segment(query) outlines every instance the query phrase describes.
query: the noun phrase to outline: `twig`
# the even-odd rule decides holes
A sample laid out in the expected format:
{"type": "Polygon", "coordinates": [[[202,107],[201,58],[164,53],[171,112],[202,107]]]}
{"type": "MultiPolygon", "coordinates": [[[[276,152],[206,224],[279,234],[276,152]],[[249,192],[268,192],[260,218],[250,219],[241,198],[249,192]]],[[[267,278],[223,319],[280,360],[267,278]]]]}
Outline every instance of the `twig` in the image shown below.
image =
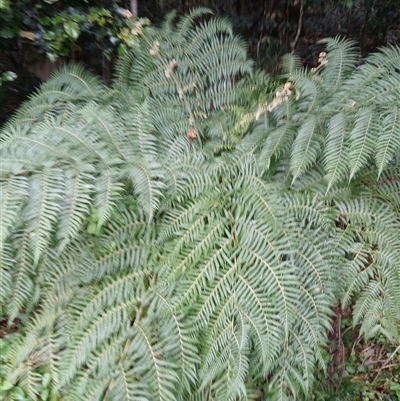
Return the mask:
{"type": "Polygon", "coordinates": [[[297,45],[298,41],[300,37],[302,27],[304,11],[304,0],[300,0],[300,12],[298,24],[298,27],[295,39],[292,43],[291,45],[292,49],[292,54],[293,54],[297,45]]]}
{"type": "MultiPolygon", "coordinates": [[[[374,372],[378,372],[378,374],[384,369],[386,369],[397,366],[399,365],[396,363],[393,364],[387,365],[384,367],[382,367],[377,369],[371,370],[374,372]]],[[[375,378],[374,381],[376,380],[375,378]]]]}
{"type": "MultiPolygon", "coordinates": [[[[383,364],[381,368],[377,369],[377,373],[373,381],[371,382],[373,383],[375,382],[379,375],[382,370],[391,366],[393,365],[387,366],[394,356],[400,349],[400,345],[398,346],[397,346],[393,353],[389,356],[385,363],[383,364]]],[[[397,365],[396,363],[395,365],[397,365]]]]}

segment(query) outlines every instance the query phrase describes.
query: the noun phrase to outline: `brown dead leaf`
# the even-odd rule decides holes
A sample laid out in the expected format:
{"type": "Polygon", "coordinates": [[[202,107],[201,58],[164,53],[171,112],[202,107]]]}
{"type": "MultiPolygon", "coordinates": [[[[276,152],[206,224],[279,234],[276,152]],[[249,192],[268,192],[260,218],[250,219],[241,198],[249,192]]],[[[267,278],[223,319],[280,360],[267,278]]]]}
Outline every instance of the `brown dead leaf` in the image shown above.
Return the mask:
{"type": "Polygon", "coordinates": [[[23,38],[24,38],[34,41],[36,39],[36,35],[32,32],[28,31],[19,31],[19,35],[23,38]]]}

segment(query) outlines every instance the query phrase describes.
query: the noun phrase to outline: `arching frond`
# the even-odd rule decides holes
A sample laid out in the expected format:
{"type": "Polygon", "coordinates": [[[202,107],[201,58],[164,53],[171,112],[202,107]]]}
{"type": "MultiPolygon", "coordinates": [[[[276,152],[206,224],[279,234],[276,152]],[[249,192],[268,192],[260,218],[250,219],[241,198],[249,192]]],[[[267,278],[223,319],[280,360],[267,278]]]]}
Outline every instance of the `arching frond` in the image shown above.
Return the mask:
{"type": "Polygon", "coordinates": [[[339,113],[332,117],[329,122],[329,130],[326,141],[325,166],[327,173],[328,189],[335,183],[343,179],[346,173],[346,160],[348,157],[348,151],[347,138],[348,134],[346,131],[346,121],[343,113],[339,113]]]}
{"type": "Polygon", "coordinates": [[[322,77],[326,77],[323,84],[324,89],[329,93],[334,93],[339,90],[343,82],[350,74],[354,70],[358,57],[358,52],[353,41],[341,39],[340,37],[329,39],[324,39],[319,42],[326,44],[328,54],[327,59],[328,61],[321,73],[322,77]]]}

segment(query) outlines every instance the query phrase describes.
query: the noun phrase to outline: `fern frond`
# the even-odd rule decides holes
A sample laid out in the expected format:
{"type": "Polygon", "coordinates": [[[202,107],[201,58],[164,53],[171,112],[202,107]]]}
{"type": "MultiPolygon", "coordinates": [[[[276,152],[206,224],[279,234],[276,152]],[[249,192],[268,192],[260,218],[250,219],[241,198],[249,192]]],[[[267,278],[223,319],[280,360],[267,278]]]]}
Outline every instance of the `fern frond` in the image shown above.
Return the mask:
{"type": "Polygon", "coordinates": [[[277,127],[274,131],[270,132],[266,140],[260,155],[260,159],[267,169],[271,163],[271,159],[274,157],[279,157],[284,154],[288,151],[290,145],[293,141],[295,137],[297,127],[289,122],[283,125],[277,127]]]}
{"type": "Polygon", "coordinates": [[[29,202],[23,213],[23,218],[26,222],[27,226],[27,231],[29,234],[31,247],[34,255],[34,264],[37,264],[42,254],[48,243],[49,239],[55,228],[54,225],[56,223],[58,214],[60,210],[60,202],[63,196],[62,191],[64,190],[61,179],[62,177],[61,170],[55,168],[43,170],[42,174],[33,176],[31,180],[31,192],[29,202]]]}
{"type": "Polygon", "coordinates": [[[130,318],[126,310],[135,305],[134,300],[129,300],[110,307],[100,315],[86,322],[84,331],[77,331],[73,338],[73,342],[63,357],[61,368],[63,372],[59,385],[64,386],[68,384],[76,373],[79,368],[84,364],[88,357],[98,346],[120,330],[128,328],[130,318]]]}
{"type": "Polygon", "coordinates": [[[287,54],[283,56],[282,63],[282,68],[285,74],[289,75],[289,76],[293,74],[296,70],[300,70],[302,66],[300,58],[294,55],[290,54],[287,54]]]}
{"type": "Polygon", "coordinates": [[[323,77],[327,77],[323,82],[323,86],[326,91],[330,93],[334,93],[339,89],[343,82],[355,68],[355,64],[358,58],[358,52],[353,41],[340,39],[340,37],[329,39],[324,39],[319,42],[327,45],[328,57],[327,55],[328,62],[323,69],[321,74],[323,77]]]}
{"type": "Polygon", "coordinates": [[[86,216],[89,214],[90,206],[92,202],[91,196],[94,188],[93,181],[93,177],[84,172],[80,172],[73,169],[65,170],[65,192],[63,198],[63,206],[60,211],[59,220],[56,236],[59,241],[59,251],[61,253],[70,240],[76,237],[82,228],[86,216]]]}
{"type": "MultiPolygon", "coordinates": [[[[178,39],[180,38],[184,39],[186,36],[191,34],[192,28],[195,22],[195,20],[207,15],[212,15],[213,13],[211,9],[204,7],[196,7],[190,11],[187,15],[181,18],[177,26],[178,39]]],[[[231,24],[227,23],[225,28],[231,32],[231,24]]],[[[170,20],[167,18],[166,23],[170,20]]],[[[218,21],[224,21],[222,19],[218,21]]],[[[171,26],[171,24],[168,25],[171,26]]]]}
{"type": "Polygon", "coordinates": [[[94,205],[96,209],[98,216],[98,229],[109,219],[111,211],[115,208],[115,203],[118,199],[123,189],[123,185],[118,181],[119,171],[118,174],[110,168],[106,168],[100,172],[99,176],[97,177],[96,184],[94,200],[94,205]]]}
{"type": "Polygon", "coordinates": [[[389,112],[383,116],[383,122],[380,134],[378,138],[376,146],[377,148],[375,157],[379,176],[383,170],[387,167],[400,147],[399,123],[400,119],[400,113],[397,107],[393,107],[389,112]]]}
{"type": "Polygon", "coordinates": [[[362,198],[349,203],[339,205],[343,215],[351,222],[353,235],[357,238],[360,244],[355,244],[349,249],[349,253],[346,272],[346,291],[342,294],[344,304],[348,304],[353,297],[358,296],[354,313],[354,323],[362,322],[362,330],[372,329],[376,330],[382,334],[390,334],[390,338],[395,337],[392,322],[398,321],[399,317],[395,305],[399,301],[398,292],[398,271],[393,264],[400,255],[400,245],[397,234],[399,227],[397,221],[393,217],[393,212],[387,205],[376,199],[362,198]],[[385,310],[383,310],[382,298],[385,302],[385,310]],[[373,209],[374,217],[370,216],[373,209]]]}
{"type": "Polygon", "coordinates": [[[17,250],[16,254],[13,258],[16,262],[13,267],[13,270],[9,272],[12,274],[12,293],[7,303],[7,311],[9,315],[9,322],[13,321],[18,315],[21,309],[28,304],[29,300],[33,297],[34,289],[34,284],[33,280],[34,270],[33,268],[35,263],[34,256],[29,244],[30,240],[28,233],[20,233],[15,240],[14,246],[17,250]]]}
{"type": "Polygon", "coordinates": [[[13,290],[12,275],[12,271],[14,267],[15,263],[13,256],[13,252],[14,250],[8,242],[0,247],[0,281],[2,284],[0,287],[0,312],[4,317],[5,311],[6,300],[9,296],[13,290]]]}
{"type": "Polygon", "coordinates": [[[63,66],[49,81],[42,85],[40,89],[29,98],[18,111],[8,124],[20,124],[24,125],[42,121],[47,116],[53,114],[57,114],[61,116],[65,113],[69,115],[76,109],[73,105],[87,102],[88,100],[96,98],[101,99],[104,97],[105,89],[98,78],[90,73],[83,67],[79,65],[63,66]]]}
{"type": "Polygon", "coordinates": [[[312,166],[316,160],[321,148],[321,136],[318,135],[319,129],[316,116],[311,114],[302,124],[294,141],[293,146],[293,151],[291,157],[291,169],[293,176],[293,181],[295,181],[298,177],[312,166]]]}
{"type": "Polygon", "coordinates": [[[328,185],[327,190],[329,190],[333,184],[343,179],[347,171],[346,160],[348,156],[346,122],[345,116],[342,112],[332,117],[329,122],[329,130],[327,135],[324,165],[327,173],[326,178],[328,185]]]}
{"type": "Polygon", "coordinates": [[[4,242],[10,234],[10,230],[16,225],[15,223],[28,196],[29,184],[27,178],[23,176],[15,176],[15,175],[1,181],[0,188],[0,197],[1,201],[0,208],[1,223],[0,228],[0,246],[2,246],[4,242]]]}
{"type": "Polygon", "coordinates": [[[355,121],[355,125],[349,136],[350,143],[350,147],[348,156],[349,160],[350,180],[354,177],[355,173],[361,169],[361,167],[365,166],[371,156],[374,149],[374,134],[379,130],[378,126],[379,116],[376,115],[371,108],[363,108],[358,110],[357,116],[355,121]]]}
{"type": "Polygon", "coordinates": [[[149,162],[138,160],[137,162],[132,162],[126,166],[126,174],[132,181],[134,185],[134,190],[137,196],[138,201],[146,212],[150,220],[151,220],[155,212],[158,208],[164,187],[162,180],[163,178],[160,172],[160,164],[156,162],[149,162]]]}

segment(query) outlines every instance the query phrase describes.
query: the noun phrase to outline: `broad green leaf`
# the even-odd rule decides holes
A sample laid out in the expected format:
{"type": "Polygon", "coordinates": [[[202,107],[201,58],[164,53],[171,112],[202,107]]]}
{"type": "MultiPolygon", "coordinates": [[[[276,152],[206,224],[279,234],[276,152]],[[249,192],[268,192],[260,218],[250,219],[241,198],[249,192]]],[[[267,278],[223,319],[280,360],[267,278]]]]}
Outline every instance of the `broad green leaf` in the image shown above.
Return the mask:
{"type": "Polygon", "coordinates": [[[64,25],[64,29],[68,36],[69,36],[75,40],[79,37],[80,33],[80,29],[78,23],[74,21],[70,20],[72,21],[68,21],[64,22],[63,27],[64,25]]]}

